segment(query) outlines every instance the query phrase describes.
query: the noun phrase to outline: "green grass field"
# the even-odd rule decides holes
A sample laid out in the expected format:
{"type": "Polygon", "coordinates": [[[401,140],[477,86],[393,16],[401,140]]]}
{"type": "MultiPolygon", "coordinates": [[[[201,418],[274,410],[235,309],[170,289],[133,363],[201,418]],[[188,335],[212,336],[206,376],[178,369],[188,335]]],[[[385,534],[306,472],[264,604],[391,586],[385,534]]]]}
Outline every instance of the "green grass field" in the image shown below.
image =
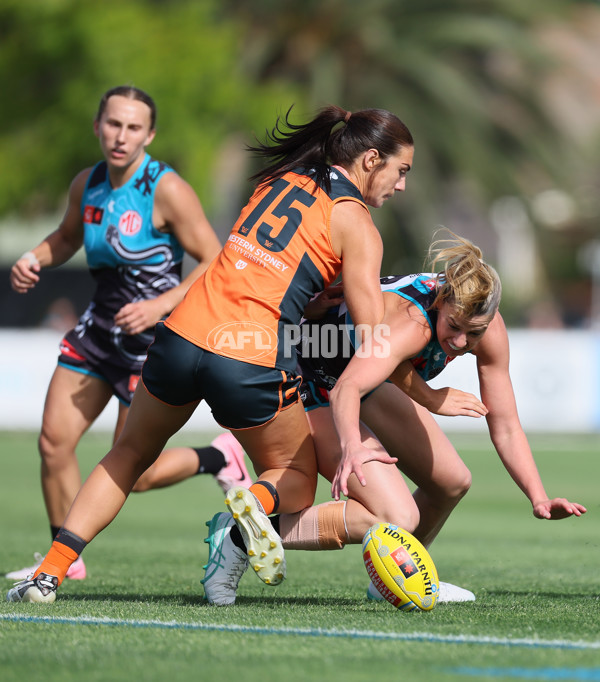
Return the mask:
{"type": "MultiPolygon", "coordinates": [[[[224,508],[222,493],[210,476],[197,477],[172,488],[132,496],[114,523],[86,548],[87,581],[65,581],[53,606],[2,603],[0,607],[0,679],[4,682],[31,680],[70,681],[191,680],[298,681],[339,679],[345,682],[376,680],[600,680],[600,532],[598,486],[599,436],[533,436],[531,440],[548,494],[576,500],[589,508],[585,517],[554,522],[535,520],[529,504],[502,467],[488,439],[478,435],[450,435],[473,474],[473,487],[430,550],[442,579],[474,590],[478,601],[467,604],[439,604],[432,612],[399,613],[388,604],[366,601],[367,577],[358,545],[336,552],[287,552],[288,578],[280,587],[267,587],[249,572],[242,579],[236,606],[216,609],[203,603],[202,566],[206,562],[205,520],[224,508]]],[[[49,531],[43,510],[34,433],[1,433],[0,438],[1,574],[29,563],[34,551],[46,552],[49,545],[49,531]]],[[[108,448],[108,435],[89,434],[79,450],[85,476],[108,448]]],[[[203,445],[215,434],[192,438],[179,436],[176,442],[203,445]]],[[[319,486],[319,500],[328,498],[328,485],[319,486]]],[[[5,592],[13,583],[0,579],[5,592]]]]}

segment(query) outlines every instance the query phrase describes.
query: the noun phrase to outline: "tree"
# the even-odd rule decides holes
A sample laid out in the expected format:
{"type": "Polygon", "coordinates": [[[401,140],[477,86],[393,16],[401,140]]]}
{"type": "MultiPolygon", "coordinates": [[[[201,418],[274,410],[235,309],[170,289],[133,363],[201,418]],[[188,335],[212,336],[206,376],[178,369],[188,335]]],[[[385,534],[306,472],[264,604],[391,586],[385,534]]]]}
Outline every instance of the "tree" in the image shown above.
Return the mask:
{"type": "Polygon", "coordinates": [[[260,128],[267,115],[272,118],[282,98],[294,97],[293,88],[276,81],[256,87],[238,68],[239,26],[218,16],[219,0],[155,2],[150,0],[106,0],[100,3],[89,0],[5,0],[0,7],[0,86],[4,97],[0,113],[0,164],[11,173],[4,173],[0,193],[0,215],[17,211],[30,214],[53,211],[63,206],[69,181],[77,171],[97,161],[99,146],[92,133],[92,123],[101,94],[113,85],[133,84],[149,92],[157,103],[159,133],[150,150],[152,154],[172,164],[194,187],[209,210],[214,196],[213,173],[223,144],[232,133],[260,128]]]}
{"type": "Polygon", "coordinates": [[[225,8],[245,25],[244,66],[252,80],[262,84],[281,77],[307,89],[311,107],[333,102],[347,108],[383,107],[397,113],[409,127],[415,139],[415,166],[409,177],[407,195],[388,204],[375,215],[386,241],[385,272],[403,272],[420,267],[425,247],[440,222],[475,240],[493,261],[495,240],[488,211],[495,201],[507,196],[518,198],[533,226],[537,220],[530,209],[530,200],[543,190],[559,188],[570,193],[578,178],[576,170],[584,157],[580,143],[556,122],[541,85],[558,66],[561,55],[539,40],[539,29],[550,21],[568,22],[573,6],[584,4],[555,0],[422,0],[415,2],[404,0],[308,0],[296,4],[267,0],[257,3],[241,0],[228,0],[225,8]]]}

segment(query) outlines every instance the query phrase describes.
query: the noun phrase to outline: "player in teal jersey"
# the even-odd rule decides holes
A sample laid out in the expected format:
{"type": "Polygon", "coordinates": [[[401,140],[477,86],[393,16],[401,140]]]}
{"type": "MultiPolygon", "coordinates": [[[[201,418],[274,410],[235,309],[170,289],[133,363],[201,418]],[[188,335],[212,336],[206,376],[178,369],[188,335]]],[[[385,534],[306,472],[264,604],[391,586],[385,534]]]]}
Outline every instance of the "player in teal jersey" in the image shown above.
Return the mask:
{"type": "MultiPolygon", "coordinates": [[[[334,499],[293,514],[282,514],[270,519],[285,549],[330,550],[361,542],[368,528],[378,522],[394,523],[413,534],[429,548],[456,506],[469,489],[472,475],[432,415],[486,417],[491,439],[504,466],[529,501],[536,519],[561,519],[586,513],[586,507],[563,498],[548,498],[520,421],[510,379],[508,335],[498,308],[502,289],[497,273],[483,261],[481,251],[469,241],[452,235],[445,249],[438,241],[431,246],[432,266],[443,262],[442,272],[381,279],[385,310],[383,321],[362,344],[353,339],[356,330],[343,302],[316,321],[306,321],[302,326],[299,366],[303,377],[301,396],[308,416],[318,460],[319,473],[331,482],[334,499]],[[451,362],[468,353],[476,358],[481,398],[450,387],[435,389],[426,384],[451,362]],[[413,494],[403,476],[411,480],[416,488],[413,494]]],[[[215,605],[232,604],[247,562],[235,527],[226,533],[227,513],[221,513],[208,522],[212,553],[227,559],[212,567],[208,600],[215,605]]],[[[439,601],[473,601],[475,594],[449,583],[441,583],[439,601]]],[[[377,590],[370,588],[371,598],[378,598],[377,590]]],[[[335,299],[335,292],[329,292],[330,302],[335,299]]]]}
{"type": "MultiPolygon", "coordinates": [[[[42,268],[59,266],[69,260],[83,245],[96,289],[93,299],[73,330],[61,342],[59,359],[47,393],[39,444],[42,486],[52,537],[59,530],[81,484],[75,447],[114,394],[120,400],[114,440],[121,432],[156,322],[171,311],[220,250],[220,244],[192,187],[167,165],[150,157],[145,150],[156,135],[156,107],[152,98],[141,89],[121,85],[103,94],[93,125],[104,159],[77,174],[70,186],[67,210],[58,228],[16,262],[11,271],[12,289],[24,294],[39,283],[42,268]],[[181,269],[184,252],[199,264],[181,281],[181,269]]],[[[229,433],[218,436],[211,447],[190,452],[190,468],[182,474],[213,473],[224,490],[236,484],[250,486],[241,447],[229,433]]],[[[171,460],[178,453],[171,450],[139,479],[136,490],[141,491],[173,483],[171,460]]],[[[80,558],[70,568],[70,578],[85,578],[85,566],[80,558]]],[[[37,567],[32,566],[6,574],[10,578],[24,578],[37,567]]]]}

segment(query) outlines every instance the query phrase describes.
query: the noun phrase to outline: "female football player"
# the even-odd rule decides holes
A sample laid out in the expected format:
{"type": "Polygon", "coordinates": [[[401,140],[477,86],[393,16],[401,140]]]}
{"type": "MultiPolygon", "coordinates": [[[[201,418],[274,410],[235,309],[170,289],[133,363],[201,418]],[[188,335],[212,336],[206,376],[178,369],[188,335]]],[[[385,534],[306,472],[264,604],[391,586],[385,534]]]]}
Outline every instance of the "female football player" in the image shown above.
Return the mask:
{"type": "Polygon", "coordinates": [[[288,352],[287,332],[298,324],[311,297],[343,275],[345,299],[355,321],[373,329],[385,312],[379,279],[383,245],[367,206],[379,207],[403,188],[413,160],[413,138],[403,122],[386,110],[373,109],[351,112],[329,105],[307,124],[294,125],[278,120],[267,142],[251,149],[271,163],[254,176],[259,185],[235,225],[222,251],[166,320],[158,326],[123,430],[116,444],[94,470],[78,494],[48,554],[32,578],[12,588],[8,599],[53,601],[55,590],[87,543],[115,517],[140,475],[155,461],[168,438],[185,424],[201,400],[207,400],[218,423],[234,432],[253,463],[259,479],[249,489],[234,487],[226,499],[244,540],[245,549],[258,576],[267,584],[278,584],[286,574],[282,545],[267,516],[277,510],[291,514],[312,505],[317,483],[317,462],[309,426],[299,396],[295,352],[288,352]]]}
{"type": "MultiPolygon", "coordinates": [[[[486,417],[492,441],[504,466],[531,503],[534,516],[541,519],[560,519],[585,513],[585,507],[562,498],[548,498],[519,419],[509,373],[509,346],[507,332],[498,308],[502,291],[496,270],[483,261],[480,249],[468,241],[454,235],[449,246],[441,249],[438,241],[431,246],[431,268],[443,262],[442,271],[381,279],[386,314],[376,333],[359,345],[354,338],[353,319],[345,304],[331,309],[320,321],[303,324],[304,347],[300,361],[303,377],[302,394],[316,448],[320,473],[332,482],[333,501],[272,519],[286,549],[340,549],[347,543],[360,543],[368,528],[378,522],[390,522],[404,528],[429,547],[472,482],[470,472],[432,415],[486,417]],[[426,383],[440,373],[448,363],[469,352],[475,356],[482,398],[450,388],[433,389],[426,383]],[[418,487],[412,494],[402,473],[418,487]]],[[[207,598],[214,604],[233,604],[237,586],[248,562],[235,527],[211,543],[211,552],[228,559],[219,570],[209,561],[205,585],[207,598]]],[[[443,601],[474,599],[470,592],[445,583],[443,601]]],[[[225,524],[226,513],[213,517],[211,527],[225,524]]]]}
{"type": "MultiPolygon", "coordinates": [[[[23,295],[39,284],[44,268],[61,266],[83,247],[97,289],[86,311],[61,342],[59,358],[47,392],[38,444],[41,460],[41,482],[52,539],[56,536],[82,483],[76,451],[81,438],[98,417],[114,394],[120,402],[113,440],[121,433],[156,322],[170,312],[222,248],[192,187],[163,162],[154,159],[145,151],[155,137],[157,110],[154,100],[144,91],[131,86],[118,86],[107,91],[101,99],[93,125],[104,159],[78,173],[71,183],[66,212],[58,228],[15,262],[10,275],[12,288],[23,295]],[[182,281],[181,271],[184,252],[199,263],[182,281]]],[[[213,473],[221,484],[229,488],[241,466],[245,469],[243,451],[237,441],[225,432],[208,447],[190,451],[189,476],[199,471],[213,473]]],[[[169,452],[135,485],[138,492],[170,484],[169,462],[180,453],[169,452]]],[[[38,568],[43,558],[37,553],[35,564],[7,574],[7,578],[24,579],[38,568]]],[[[81,557],[69,567],[68,578],[84,579],[87,570],[81,557]]],[[[244,484],[251,484],[246,472],[244,484]]]]}

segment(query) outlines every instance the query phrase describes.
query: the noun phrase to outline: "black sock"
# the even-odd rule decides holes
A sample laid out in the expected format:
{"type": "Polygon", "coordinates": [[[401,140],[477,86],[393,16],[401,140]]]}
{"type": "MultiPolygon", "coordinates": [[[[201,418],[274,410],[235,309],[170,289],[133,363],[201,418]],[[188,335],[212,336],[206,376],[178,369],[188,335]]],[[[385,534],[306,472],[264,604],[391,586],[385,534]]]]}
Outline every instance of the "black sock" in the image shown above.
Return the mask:
{"type": "Polygon", "coordinates": [[[51,539],[53,542],[55,538],[60,528],[61,527],[57,526],[50,525],[51,535],[51,539]]]}
{"type": "Polygon", "coordinates": [[[197,474],[216,474],[227,464],[224,453],[218,449],[212,446],[201,448],[192,448],[197,453],[199,461],[199,466],[197,474]]]}
{"type": "Polygon", "coordinates": [[[230,537],[234,545],[247,554],[247,549],[244,542],[240,531],[237,525],[234,524],[231,529],[230,533],[230,537]]]}
{"type": "MultiPolygon", "coordinates": [[[[234,524],[230,532],[230,536],[232,541],[234,545],[243,551],[247,552],[241,533],[237,525],[234,524]]],[[[270,516],[269,519],[275,531],[279,534],[280,522],[280,515],[270,516]]]]}
{"type": "Polygon", "coordinates": [[[54,540],[68,547],[80,555],[87,544],[87,542],[77,535],[62,527],[54,540]]]}

